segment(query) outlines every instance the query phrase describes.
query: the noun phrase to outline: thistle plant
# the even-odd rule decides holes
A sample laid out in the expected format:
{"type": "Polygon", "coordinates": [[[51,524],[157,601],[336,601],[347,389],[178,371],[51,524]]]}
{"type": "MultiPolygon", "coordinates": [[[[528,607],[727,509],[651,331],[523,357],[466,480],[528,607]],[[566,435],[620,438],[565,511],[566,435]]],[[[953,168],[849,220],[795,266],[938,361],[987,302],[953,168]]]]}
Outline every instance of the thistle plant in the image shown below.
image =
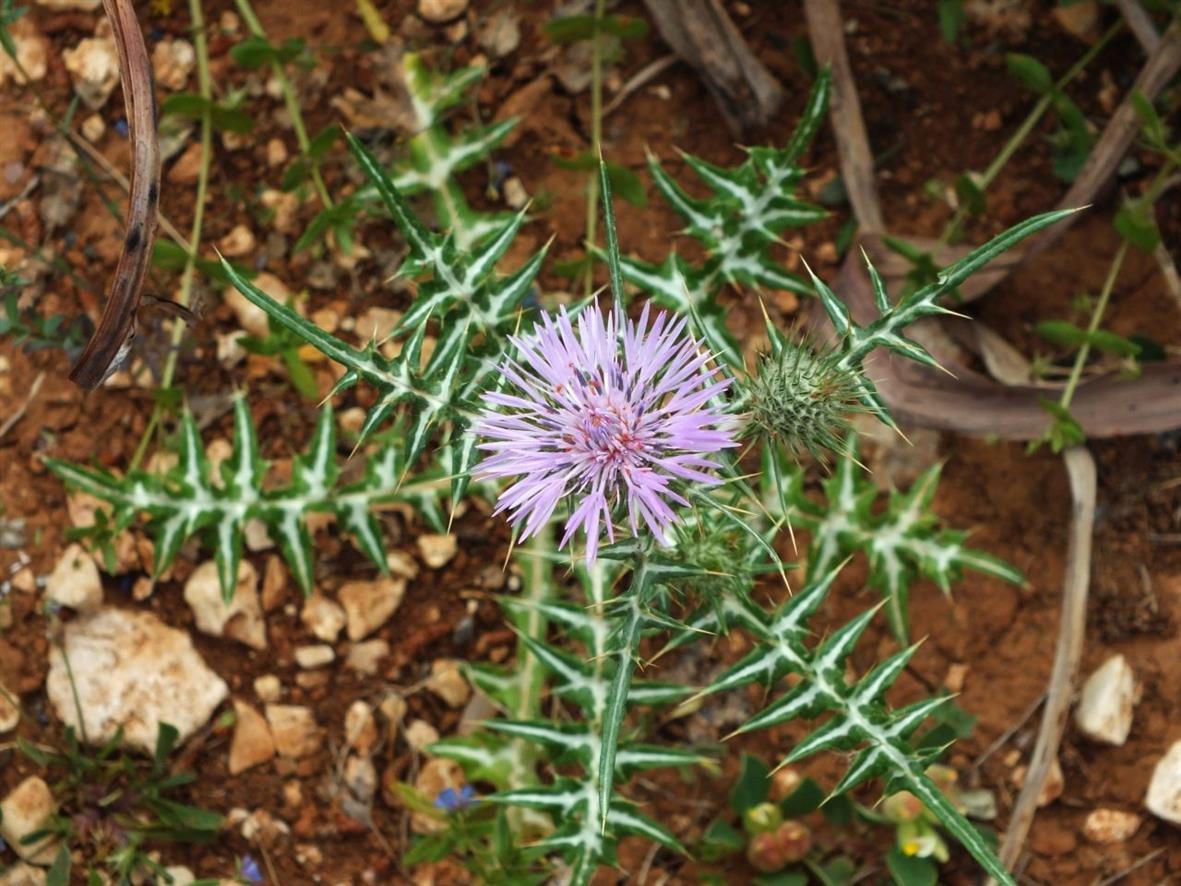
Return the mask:
{"type": "Polygon", "coordinates": [[[439,500],[448,483],[439,471],[421,473],[412,483],[401,482],[406,470],[397,443],[383,444],[365,459],[364,475],[356,482],[342,483],[337,451],[334,412],[329,406],[321,411],[307,452],[293,460],[290,482],[276,488],[267,483],[268,464],[260,456],[258,436],[244,397],[237,397],[233,409],[235,436],[232,454],[215,471],[209,462],[192,414],[186,411],[181,418],[176,466],[162,474],[136,470],[120,478],[111,472],[50,458],[46,466],[69,487],[86,492],[111,506],[110,513],[88,530],[100,543],[111,540],[147,514],[154,533],[154,575],[167,571],[186,539],[201,533],[214,545],[221,591],[227,599],[234,594],[246,523],[260,520],[278,544],[296,582],[306,595],[314,589],[314,565],[308,519],[313,514],[331,514],[342,532],[383,572],[388,569],[380,526],[373,512],[376,507],[394,502],[411,503],[440,532],[446,527],[439,500]]]}
{"type": "Polygon", "coordinates": [[[904,334],[915,320],[948,312],[940,301],[990,259],[1066,213],[1048,213],[1016,226],[894,301],[874,268],[868,267],[878,318],[858,326],[839,297],[813,274],[808,282],[779,267],[771,253],[782,231],[817,220],[824,213],[792,196],[803,175],[798,160],[822,121],[829,80],[819,76],[800,127],[785,148],[750,148],[746,163],[729,170],[686,156],[713,196],[694,200],[651,158],[652,179],[707,251],[699,267],[673,256],[657,267],[621,255],[606,164],[599,164],[611,305],[590,302],[555,312],[532,310],[544,249],[507,274],[497,270],[526,215],[477,217],[465,211],[452,174],[487,154],[511,124],[453,137],[439,122],[477,74],[428,75],[411,56],[408,80],[421,127],[407,168],[386,170],[355,135],[345,137],[370,186],[355,199],[379,198],[409,246],[400,274],[417,285],[392,338],[398,354],[388,357],[379,341],[356,346],[324,331],[223,265],[231,282],[277,324],[346,368],[334,395],[364,381],[377,394],[360,430],[360,447],[389,423],[396,429],[374,452],[364,481],[339,486],[331,412],[323,413],[309,453],[297,460],[290,485],[265,492],[257,440],[244,403],[235,406],[236,446],[215,484],[191,418],[182,421],[180,465],[161,479],[135,472],[125,478],[55,462],[58,475],[114,505],[110,526],[121,530],[146,511],[157,525],[157,572],[171,562],[184,538],[202,530],[216,535],[223,588],[233,587],[245,521],[257,516],[274,533],[302,587],[310,587],[312,568],[306,514],[329,511],[380,569],[385,557],[370,506],[407,498],[440,526],[439,485],[449,482],[453,504],[478,480],[508,482],[497,504],[534,560],[526,599],[505,602],[521,632],[518,669],[468,671],[506,715],[487,724],[494,738],[437,744],[499,791],[480,801],[528,812],[504,817],[509,826],[540,833],[538,856],[560,858],[574,884],[586,884],[623,835],[641,835],[676,853],[684,851],[676,835],[629,800],[629,776],[644,769],[700,765],[707,759],[693,749],[657,745],[639,724],[641,708],[696,701],[761,681],[773,699],[738,732],[828,715],[785,759],[790,762],[822,750],[860,750],[834,795],[884,777],[887,791],[909,790],[999,883],[1014,883],[987,844],[925,774],[936,753],[912,738],[947,698],[930,698],[894,710],[886,695],[917,648],[907,646],[855,679],[846,664],[880,605],[825,634],[816,617],[849,550],[866,550],[892,605],[891,624],[904,637],[906,586],[917,572],[947,584],[963,566],[1015,577],[962,545],[963,535],[939,529],[929,510],[937,471],[875,515],[872,496],[856,482],[845,414],[861,409],[893,422],[862,364],[879,347],[931,366],[935,358],[904,334]],[[816,293],[833,323],[836,341],[826,352],[790,339],[767,321],[771,350],[747,375],[716,298],[727,285],[816,293]],[[678,649],[736,628],[754,639],[750,655],[698,688],[648,679],[638,671],[646,651],[678,649]],[[807,500],[783,453],[792,448],[842,454],[825,505],[807,500]],[[790,596],[774,581],[786,573],[778,552],[788,520],[813,530],[814,544],[806,585],[790,596]],[[441,231],[431,230],[416,217],[403,189],[431,192],[441,231]],[[552,570],[561,559],[571,562],[582,598],[561,596],[552,570]],[[627,313],[626,281],[651,296],[634,314],[627,313]],[[540,700],[548,690],[558,716],[543,718],[540,700]],[[758,492],[745,469],[764,465],[758,492]],[[734,445],[743,434],[752,442],[748,459],[734,445]],[[779,684],[791,673],[797,681],[779,695],[779,684]]]}

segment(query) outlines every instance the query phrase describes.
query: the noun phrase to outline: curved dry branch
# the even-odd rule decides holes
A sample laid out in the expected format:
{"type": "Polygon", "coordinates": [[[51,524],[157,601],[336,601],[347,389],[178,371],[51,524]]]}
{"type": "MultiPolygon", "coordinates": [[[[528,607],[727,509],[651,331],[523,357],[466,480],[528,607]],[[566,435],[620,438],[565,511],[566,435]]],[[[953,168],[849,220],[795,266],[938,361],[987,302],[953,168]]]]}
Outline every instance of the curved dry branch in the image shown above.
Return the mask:
{"type": "Polygon", "coordinates": [[[156,234],[161,165],[156,120],[156,106],[149,56],[130,0],[104,0],[104,9],[111,24],[119,58],[132,153],[132,171],[125,240],[106,305],[97,327],[70,375],[71,380],[87,390],[97,388],[125,356],[134,337],[136,316],[156,234]]]}
{"type": "Polygon", "coordinates": [[[837,145],[843,184],[862,231],[877,233],[886,230],[876,186],[872,154],[844,38],[845,33],[838,0],[805,0],[805,11],[813,53],[818,63],[831,69],[832,83],[830,110],[834,135],[837,145]]]}
{"type": "Polygon", "coordinates": [[[1023,846],[1036,811],[1043,784],[1056,757],[1068,714],[1075,681],[1082,653],[1090,572],[1091,551],[1096,502],[1096,470],[1093,456],[1083,447],[1073,447],[1064,451],[1063,455],[1070,482],[1072,502],[1070,535],[1063,587],[1063,599],[1055,657],[1040,728],[1024,784],[1004,835],[1000,849],[1000,858],[1007,868],[1013,869],[1023,846]]]}
{"type": "MultiPolygon", "coordinates": [[[[1044,436],[1052,421],[1041,402],[1054,392],[1033,385],[1003,385],[957,364],[947,366],[950,373],[933,370],[879,349],[866,362],[866,369],[896,421],[902,426],[923,427],[1012,440],[1031,440],[1044,436]]],[[[1138,379],[1128,380],[1113,375],[1090,380],[1078,386],[1070,410],[1089,437],[1108,437],[1169,431],[1181,426],[1181,364],[1147,364],[1138,379]]],[[[878,316],[862,259],[851,250],[833,286],[859,324],[866,325],[878,316]]],[[[810,323],[816,336],[831,336],[831,325],[819,301],[813,305],[810,323]]]]}

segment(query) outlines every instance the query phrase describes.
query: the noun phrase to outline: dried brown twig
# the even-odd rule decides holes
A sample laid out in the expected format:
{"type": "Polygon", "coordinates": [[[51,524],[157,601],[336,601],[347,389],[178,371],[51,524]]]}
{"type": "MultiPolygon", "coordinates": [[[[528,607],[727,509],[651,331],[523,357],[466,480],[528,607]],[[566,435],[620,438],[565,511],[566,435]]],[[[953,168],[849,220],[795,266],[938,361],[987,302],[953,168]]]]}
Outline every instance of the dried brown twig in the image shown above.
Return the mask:
{"type": "Polygon", "coordinates": [[[112,283],[110,294],[97,327],[69,377],[86,390],[98,387],[126,354],[134,337],[136,319],[156,232],[161,163],[156,123],[156,106],[149,56],[130,0],[104,0],[104,9],[111,23],[119,58],[132,153],[132,170],[125,241],[112,283]]]}

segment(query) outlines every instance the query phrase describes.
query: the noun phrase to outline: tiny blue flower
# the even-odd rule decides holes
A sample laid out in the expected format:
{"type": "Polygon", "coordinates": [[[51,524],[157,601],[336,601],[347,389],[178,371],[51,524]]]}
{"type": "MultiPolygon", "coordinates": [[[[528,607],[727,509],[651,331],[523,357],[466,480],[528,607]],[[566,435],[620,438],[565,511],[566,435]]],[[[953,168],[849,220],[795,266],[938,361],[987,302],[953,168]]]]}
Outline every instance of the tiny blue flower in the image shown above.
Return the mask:
{"type": "Polygon", "coordinates": [[[265,882],[257,861],[250,855],[248,854],[241,859],[240,866],[240,872],[242,877],[251,883],[259,884],[265,882]]]}
{"type": "Polygon", "coordinates": [[[452,788],[447,788],[440,792],[434,802],[434,806],[446,812],[451,813],[462,811],[475,804],[476,800],[474,790],[471,785],[464,785],[457,791],[452,788]]]}

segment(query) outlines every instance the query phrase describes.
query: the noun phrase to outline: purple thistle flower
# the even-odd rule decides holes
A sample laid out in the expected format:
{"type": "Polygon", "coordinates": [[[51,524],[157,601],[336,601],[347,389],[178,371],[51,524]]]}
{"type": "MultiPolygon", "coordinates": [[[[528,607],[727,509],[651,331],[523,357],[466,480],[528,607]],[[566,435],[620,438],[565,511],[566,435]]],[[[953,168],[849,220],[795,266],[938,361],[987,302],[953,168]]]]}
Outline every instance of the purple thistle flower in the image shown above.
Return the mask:
{"type": "Polygon", "coordinates": [[[486,439],[479,447],[489,454],[476,470],[481,479],[520,477],[501,494],[495,513],[508,512],[523,541],[543,527],[563,500],[571,497],[571,511],[559,546],[564,548],[579,528],[586,532],[588,564],[595,559],[604,529],[609,542],[616,540],[613,516],[624,506],[632,536],[640,535],[641,522],[661,544],[668,544],[668,529],[676,518],[672,506],[689,504],[675,487],[685,481],[709,485],[719,482],[709,471],[718,465],[706,456],[736,445],[732,421],[709,402],[728,387],[731,379],[717,379],[710,354],[686,331],[686,322],[659,311],[651,321],[647,304],[637,322],[627,320],[618,308],[605,317],[597,305],[585,308],[573,322],[563,307],[557,317],[544,314],[532,334],[511,338],[519,358],[506,360],[501,370],[515,392],[490,392],[475,431],[486,439]]]}

